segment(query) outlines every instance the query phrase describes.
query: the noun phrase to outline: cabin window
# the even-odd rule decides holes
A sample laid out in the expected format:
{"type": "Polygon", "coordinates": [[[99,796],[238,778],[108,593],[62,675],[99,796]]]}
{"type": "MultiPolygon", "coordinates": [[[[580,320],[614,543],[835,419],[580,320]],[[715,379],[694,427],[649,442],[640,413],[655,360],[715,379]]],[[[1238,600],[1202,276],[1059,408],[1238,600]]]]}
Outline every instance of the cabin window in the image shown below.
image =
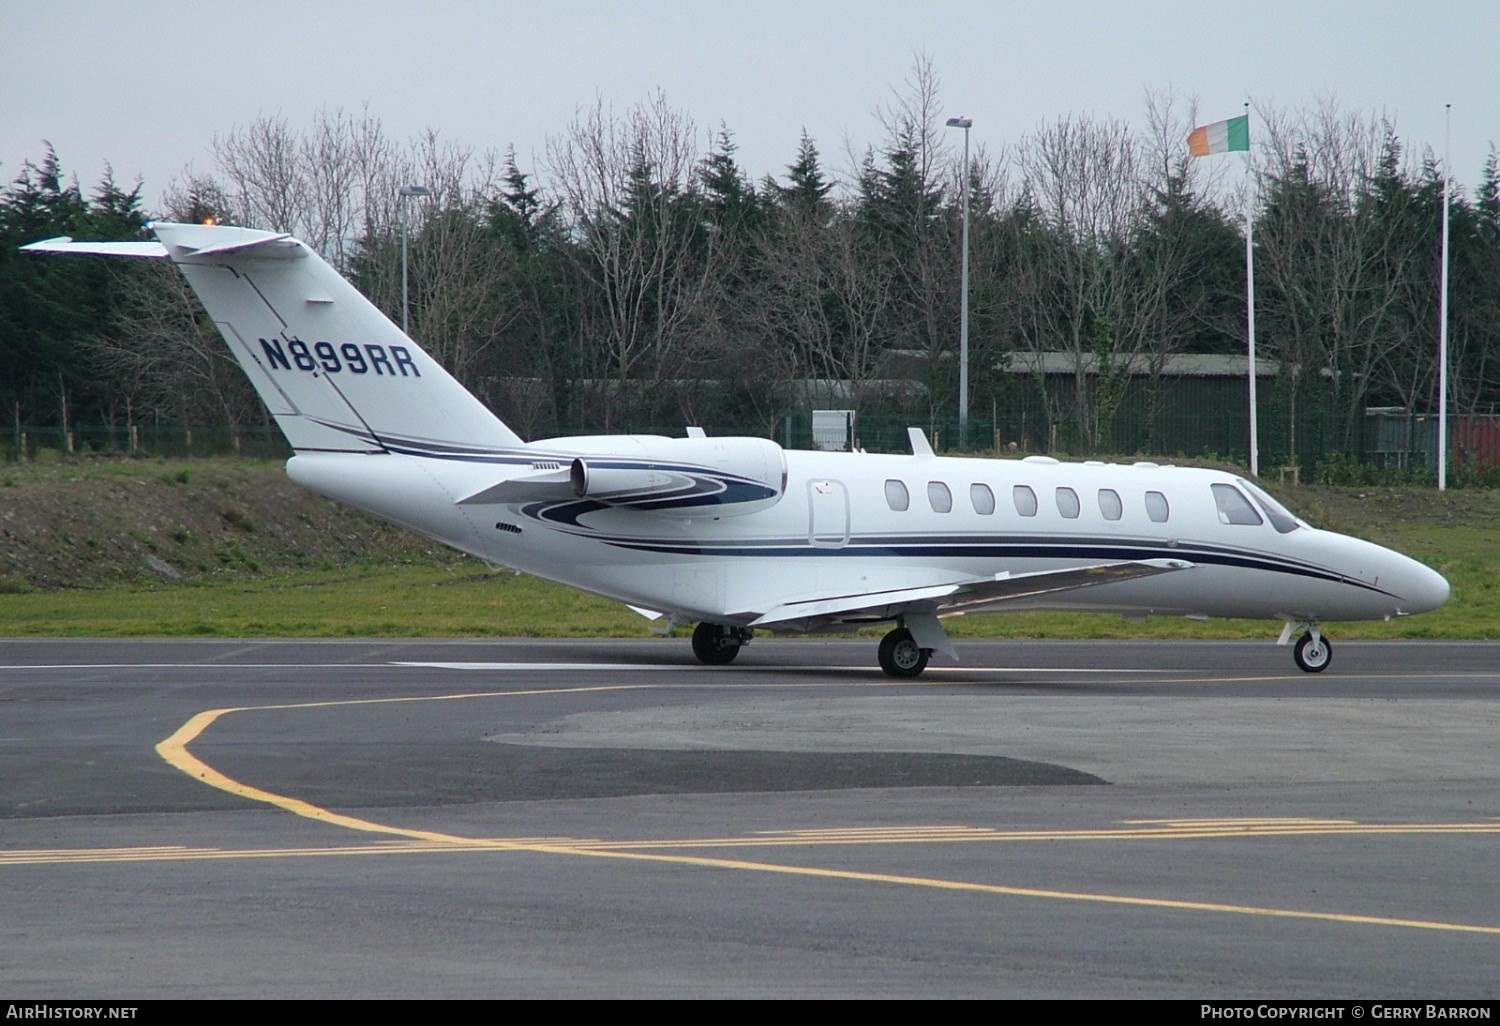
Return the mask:
{"type": "Polygon", "coordinates": [[[1060,487],[1055,490],[1056,503],[1059,513],[1065,518],[1074,519],[1079,517],[1081,506],[1077,493],[1072,488],[1060,487]]]}
{"type": "Polygon", "coordinates": [[[1145,495],[1145,504],[1148,516],[1152,522],[1161,523],[1167,522],[1169,515],[1169,507],[1167,499],[1163,493],[1155,491],[1148,491],[1145,495]]]}
{"type": "Polygon", "coordinates": [[[1216,483],[1211,486],[1220,522],[1226,524],[1257,526],[1263,524],[1263,519],[1246,497],[1236,488],[1228,484],[1216,483]]]}
{"type": "Polygon", "coordinates": [[[929,503],[933,511],[939,513],[946,513],[951,512],[953,503],[951,491],[944,482],[933,481],[928,483],[927,488],[929,503]]]}
{"type": "Polygon", "coordinates": [[[1013,487],[1013,500],[1017,513],[1024,517],[1035,517],[1038,511],[1038,502],[1035,493],[1029,486],[1017,485],[1013,487]]]}
{"type": "Polygon", "coordinates": [[[885,482],[885,495],[889,508],[894,511],[906,511],[909,507],[910,501],[907,487],[902,481],[891,479],[885,482]]]}
{"type": "Polygon", "coordinates": [[[993,515],[996,508],[995,496],[989,486],[981,483],[975,483],[970,485],[970,493],[971,503],[976,513],[984,515],[993,515]]]}
{"type": "Polygon", "coordinates": [[[1098,500],[1101,514],[1106,521],[1118,521],[1122,519],[1123,511],[1122,501],[1118,493],[1111,489],[1100,489],[1098,493],[1098,500]]]}

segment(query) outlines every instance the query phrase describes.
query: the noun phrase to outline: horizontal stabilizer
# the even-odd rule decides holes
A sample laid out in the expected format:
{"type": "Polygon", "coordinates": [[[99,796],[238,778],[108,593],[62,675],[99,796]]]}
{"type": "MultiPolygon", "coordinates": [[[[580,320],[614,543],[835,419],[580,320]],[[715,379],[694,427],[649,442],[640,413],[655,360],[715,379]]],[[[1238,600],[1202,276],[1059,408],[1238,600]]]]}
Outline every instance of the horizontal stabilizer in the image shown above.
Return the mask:
{"type": "MultiPolygon", "coordinates": [[[[258,250],[257,256],[296,257],[304,255],[306,251],[291,235],[222,227],[186,225],[176,227],[185,231],[187,239],[174,238],[173,246],[180,259],[192,259],[258,250]]],[[[69,237],[58,237],[23,246],[23,251],[153,258],[165,258],[172,254],[162,242],[130,241],[76,241],[69,237]]]]}
{"type": "Polygon", "coordinates": [[[190,253],[194,257],[240,253],[254,249],[261,250],[257,255],[266,256],[277,256],[289,258],[303,256],[306,252],[291,235],[284,233],[196,247],[183,247],[186,253],[190,253]]]}
{"type": "Polygon", "coordinates": [[[458,500],[458,505],[479,505],[506,504],[574,499],[576,495],[571,480],[569,467],[564,467],[530,474],[506,480],[467,497],[458,500]]]}
{"type": "Polygon", "coordinates": [[[78,242],[67,236],[40,241],[21,247],[24,251],[150,258],[167,258],[168,252],[161,242],[102,241],[94,242],[78,242]]]}

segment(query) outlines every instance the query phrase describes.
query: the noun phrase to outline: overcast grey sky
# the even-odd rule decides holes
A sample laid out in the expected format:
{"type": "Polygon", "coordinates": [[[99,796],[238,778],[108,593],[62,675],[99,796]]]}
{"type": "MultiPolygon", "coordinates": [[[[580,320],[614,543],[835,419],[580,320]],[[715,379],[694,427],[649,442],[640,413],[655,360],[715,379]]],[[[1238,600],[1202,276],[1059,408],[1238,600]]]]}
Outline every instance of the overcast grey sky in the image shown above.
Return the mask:
{"type": "Polygon", "coordinates": [[[1452,164],[1456,177],[1472,191],[1492,142],[1500,138],[1500,4],[1492,0],[1050,0],[926,0],[699,0],[496,2],[473,0],[128,0],[0,0],[0,178],[9,182],[52,141],[66,169],[91,187],[109,161],[122,184],[143,178],[149,204],[188,163],[209,172],[212,138],[261,115],[282,114],[296,127],[320,110],[368,108],[398,140],[435,128],[446,139],[482,150],[515,147],[523,170],[532,170],[578,109],[601,97],[621,112],[659,88],[709,136],[722,120],[735,134],[741,163],[753,177],[785,172],[805,126],[832,169],[845,167],[846,142],[859,151],[882,134],[873,113],[909,75],[917,51],[929,56],[939,77],[945,114],[973,117],[973,141],[996,149],[1065,114],[1086,113],[1142,123],[1147,88],[1198,99],[1204,122],[1238,115],[1245,100],[1293,108],[1332,95],[1347,110],[1387,112],[1413,152],[1444,150],[1443,104],[1452,103],[1452,164]]]}

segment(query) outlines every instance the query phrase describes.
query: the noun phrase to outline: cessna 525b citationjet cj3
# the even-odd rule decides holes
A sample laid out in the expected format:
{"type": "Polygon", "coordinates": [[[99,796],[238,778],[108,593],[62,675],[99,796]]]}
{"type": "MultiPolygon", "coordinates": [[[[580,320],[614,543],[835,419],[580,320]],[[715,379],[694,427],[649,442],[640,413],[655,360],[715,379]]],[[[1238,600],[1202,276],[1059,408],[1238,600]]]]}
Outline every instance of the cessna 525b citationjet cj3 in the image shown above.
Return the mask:
{"type": "Polygon", "coordinates": [[[221,226],[155,224],[156,242],[39,241],[28,251],[170,258],[184,274],[293,447],[288,475],[310,489],[482,558],[620,601],[662,624],[695,624],[692,649],[705,663],[729,663],[757,629],[803,633],[890,622],[879,648],[879,665],[896,678],[920,675],[933,652],[957,659],[939,616],[982,611],[1044,609],[1281,620],[1298,666],[1313,673],[1328,667],[1332,653],[1319,622],[1400,617],[1438,608],[1450,594],[1445,578],[1419,563],[1374,544],[1311,528],[1250,482],[1229,473],[1162,466],[938,457],[914,428],[911,455],[788,451],[765,438],[731,437],[594,436],[524,442],[306,245],[286,234],[221,226]]]}

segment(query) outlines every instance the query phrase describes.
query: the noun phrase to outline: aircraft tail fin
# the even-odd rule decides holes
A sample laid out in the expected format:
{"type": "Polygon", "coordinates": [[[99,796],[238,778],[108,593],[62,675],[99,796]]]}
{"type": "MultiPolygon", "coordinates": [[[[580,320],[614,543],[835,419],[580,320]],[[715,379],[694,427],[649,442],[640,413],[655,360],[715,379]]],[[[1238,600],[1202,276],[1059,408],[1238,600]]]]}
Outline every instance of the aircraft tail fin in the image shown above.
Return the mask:
{"type": "Polygon", "coordinates": [[[223,226],[158,223],[152,227],[160,243],[90,243],[56,238],[24,248],[35,251],[169,258],[181,270],[295,451],[396,452],[430,456],[474,455],[525,443],[307,245],[286,234],[223,226]]]}

